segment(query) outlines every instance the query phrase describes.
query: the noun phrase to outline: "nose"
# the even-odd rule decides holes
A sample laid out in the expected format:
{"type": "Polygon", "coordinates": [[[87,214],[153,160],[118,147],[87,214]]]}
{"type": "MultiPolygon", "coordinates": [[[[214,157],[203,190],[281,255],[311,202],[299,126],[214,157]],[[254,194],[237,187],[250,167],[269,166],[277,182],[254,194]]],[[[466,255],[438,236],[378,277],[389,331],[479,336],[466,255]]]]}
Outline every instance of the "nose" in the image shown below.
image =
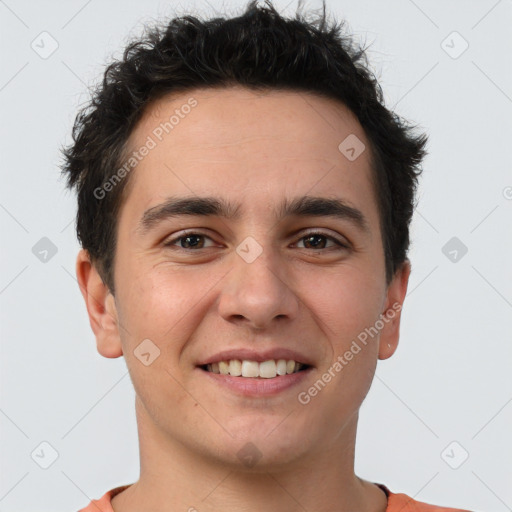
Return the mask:
{"type": "Polygon", "coordinates": [[[264,248],[262,253],[251,262],[247,261],[237,253],[233,253],[233,265],[224,282],[219,301],[219,314],[228,322],[234,322],[256,330],[270,329],[277,322],[289,321],[297,317],[299,310],[299,300],[293,289],[293,281],[282,262],[269,248],[264,248]]]}

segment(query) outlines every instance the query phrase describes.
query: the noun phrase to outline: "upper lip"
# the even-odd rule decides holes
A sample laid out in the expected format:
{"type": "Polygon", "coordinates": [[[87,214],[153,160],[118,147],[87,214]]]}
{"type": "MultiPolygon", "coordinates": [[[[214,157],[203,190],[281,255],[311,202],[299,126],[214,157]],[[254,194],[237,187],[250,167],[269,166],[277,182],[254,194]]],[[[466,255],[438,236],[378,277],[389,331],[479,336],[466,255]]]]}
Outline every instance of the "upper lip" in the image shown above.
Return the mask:
{"type": "Polygon", "coordinates": [[[276,348],[257,351],[246,348],[242,348],[238,349],[230,349],[219,352],[202,360],[196,365],[201,366],[221,361],[227,361],[235,359],[242,360],[249,360],[259,362],[263,362],[269,360],[277,360],[281,359],[290,360],[309,365],[312,365],[312,360],[305,355],[293,350],[284,348],[276,348]]]}

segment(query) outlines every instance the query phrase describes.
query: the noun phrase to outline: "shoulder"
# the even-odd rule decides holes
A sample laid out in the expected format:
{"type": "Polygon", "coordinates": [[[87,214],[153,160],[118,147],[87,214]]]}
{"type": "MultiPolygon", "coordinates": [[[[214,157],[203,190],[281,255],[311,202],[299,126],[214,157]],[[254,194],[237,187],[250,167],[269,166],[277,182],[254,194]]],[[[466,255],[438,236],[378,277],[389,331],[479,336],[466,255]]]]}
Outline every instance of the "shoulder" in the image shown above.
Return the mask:
{"type": "Polygon", "coordinates": [[[391,491],[383,484],[376,484],[386,493],[388,500],[388,504],[385,512],[472,512],[466,509],[453,508],[436,505],[418,501],[403,493],[395,493],[391,491]]]}
{"type": "Polygon", "coordinates": [[[132,484],[127,484],[129,485],[124,485],[108,490],[101,498],[97,499],[92,499],[90,503],[86,507],[79,510],[76,512],[114,512],[112,506],[111,502],[112,498],[124,490],[132,484]]]}

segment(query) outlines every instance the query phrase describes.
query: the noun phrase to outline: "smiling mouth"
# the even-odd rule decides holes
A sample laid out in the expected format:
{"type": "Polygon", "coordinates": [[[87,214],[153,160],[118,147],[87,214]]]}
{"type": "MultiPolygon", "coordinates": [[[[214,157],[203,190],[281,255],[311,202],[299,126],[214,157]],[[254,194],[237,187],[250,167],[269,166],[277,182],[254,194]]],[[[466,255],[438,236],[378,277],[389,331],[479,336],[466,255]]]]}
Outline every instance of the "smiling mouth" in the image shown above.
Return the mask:
{"type": "Polygon", "coordinates": [[[201,365],[198,367],[207,372],[225,375],[234,377],[270,379],[285,376],[294,373],[299,373],[312,367],[307,364],[294,361],[281,359],[282,360],[270,360],[259,363],[255,361],[245,360],[241,361],[239,360],[221,361],[214,363],[201,365]]]}

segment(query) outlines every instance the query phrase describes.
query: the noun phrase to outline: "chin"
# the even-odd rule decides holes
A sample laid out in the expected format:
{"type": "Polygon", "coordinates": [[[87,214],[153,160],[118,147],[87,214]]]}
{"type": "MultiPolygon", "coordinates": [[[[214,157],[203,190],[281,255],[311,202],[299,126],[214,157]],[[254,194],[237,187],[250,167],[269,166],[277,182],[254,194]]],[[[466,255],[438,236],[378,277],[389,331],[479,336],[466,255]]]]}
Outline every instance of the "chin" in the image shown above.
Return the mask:
{"type": "Polygon", "coordinates": [[[258,425],[239,425],[238,431],[232,428],[230,431],[233,435],[223,447],[219,447],[219,454],[229,466],[234,464],[237,471],[258,472],[265,472],[275,469],[282,468],[288,465],[296,464],[297,460],[303,457],[308,450],[309,442],[307,433],[291,429],[285,424],[287,420],[277,420],[273,417],[273,421],[263,421],[258,425]]]}

